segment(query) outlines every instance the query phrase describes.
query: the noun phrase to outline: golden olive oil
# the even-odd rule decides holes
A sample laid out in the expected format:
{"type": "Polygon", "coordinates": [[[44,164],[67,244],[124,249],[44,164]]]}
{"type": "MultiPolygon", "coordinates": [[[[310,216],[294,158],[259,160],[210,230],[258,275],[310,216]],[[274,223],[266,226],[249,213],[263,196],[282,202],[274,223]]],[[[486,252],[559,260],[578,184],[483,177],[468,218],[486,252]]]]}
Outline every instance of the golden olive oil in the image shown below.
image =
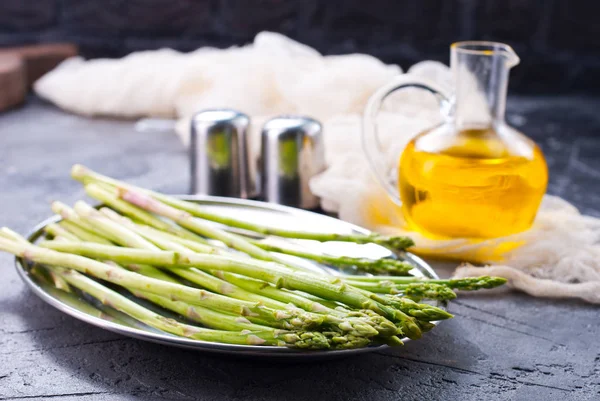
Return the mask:
{"type": "Polygon", "coordinates": [[[547,186],[548,174],[545,159],[537,145],[521,134],[507,126],[498,132],[491,129],[473,129],[450,133],[446,125],[419,135],[407,145],[399,161],[399,186],[403,212],[410,227],[430,237],[457,237],[490,238],[504,236],[523,231],[531,226],[547,186]]]}

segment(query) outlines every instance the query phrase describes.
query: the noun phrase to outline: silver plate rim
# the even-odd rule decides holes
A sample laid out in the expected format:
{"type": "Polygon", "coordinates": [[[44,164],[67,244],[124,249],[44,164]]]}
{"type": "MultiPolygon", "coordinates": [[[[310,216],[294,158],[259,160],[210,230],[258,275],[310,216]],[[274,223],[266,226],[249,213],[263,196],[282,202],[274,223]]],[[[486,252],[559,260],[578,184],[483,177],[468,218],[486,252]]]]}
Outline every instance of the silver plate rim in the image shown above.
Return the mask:
{"type": "MultiPolygon", "coordinates": [[[[87,314],[65,303],[51,295],[32,279],[24,262],[21,258],[15,256],[15,267],[19,276],[23,281],[40,299],[62,312],[74,318],[92,325],[115,333],[134,338],[164,345],[188,349],[239,356],[282,357],[296,357],[321,359],[354,355],[386,349],[388,345],[379,345],[347,350],[298,350],[285,347],[225,344],[187,339],[157,332],[151,332],[126,326],[93,316],[87,314]]],[[[309,211],[276,204],[252,200],[202,195],[172,195],[183,200],[229,206],[258,208],[264,211],[277,211],[297,217],[305,215],[316,215],[320,218],[333,220],[338,224],[361,234],[371,234],[369,230],[324,214],[320,214],[309,211]]],[[[425,275],[434,279],[439,278],[435,271],[423,260],[417,256],[408,252],[403,252],[402,257],[411,262],[425,275]]],[[[37,224],[26,235],[27,240],[34,240],[38,238],[46,225],[60,221],[60,216],[53,216],[37,224]]],[[[411,341],[407,338],[402,338],[403,342],[411,341]]]]}

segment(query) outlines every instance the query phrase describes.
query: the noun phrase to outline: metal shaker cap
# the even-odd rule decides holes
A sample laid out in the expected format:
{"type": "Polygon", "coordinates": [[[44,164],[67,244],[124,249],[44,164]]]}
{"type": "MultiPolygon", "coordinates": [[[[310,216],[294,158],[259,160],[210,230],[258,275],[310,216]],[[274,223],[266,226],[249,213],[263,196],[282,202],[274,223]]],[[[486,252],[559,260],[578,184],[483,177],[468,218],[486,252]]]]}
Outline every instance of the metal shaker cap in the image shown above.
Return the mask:
{"type": "Polygon", "coordinates": [[[320,199],[311,193],[308,184],[309,180],[325,168],[325,158],[321,124],[313,119],[301,116],[279,116],[266,122],[262,130],[261,139],[260,181],[262,199],[269,202],[307,209],[312,209],[318,207],[320,199]]]}
{"type": "Polygon", "coordinates": [[[256,195],[256,181],[249,168],[249,146],[248,131],[250,120],[248,116],[238,111],[227,109],[214,109],[201,111],[192,117],[191,126],[190,152],[191,172],[191,193],[229,197],[248,198],[256,195]]]}

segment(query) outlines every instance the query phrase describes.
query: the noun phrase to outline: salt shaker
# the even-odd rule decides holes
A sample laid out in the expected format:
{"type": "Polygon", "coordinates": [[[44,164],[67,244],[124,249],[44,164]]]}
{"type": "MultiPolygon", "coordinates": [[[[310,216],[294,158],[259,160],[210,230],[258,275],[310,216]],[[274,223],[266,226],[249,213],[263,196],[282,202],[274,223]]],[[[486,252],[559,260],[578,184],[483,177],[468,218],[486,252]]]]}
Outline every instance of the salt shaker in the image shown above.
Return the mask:
{"type": "Polygon", "coordinates": [[[251,174],[249,167],[249,154],[248,131],[250,120],[248,116],[238,111],[227,109],[212,109],[202,111],[194,115],[191,122],[190,156],[191,170],[191,183],[190,190],[192,194],[199,194],[243,198],[250,198],[256,196],[256,179],[251,174]]]}
{"type": "Polygon", "coordinates": [[[312,118],[300,116],[284,115],[272,119],[266,122],[261,133],[260,182],[262,200],[266,201],[306,209],[313,209],[319,206],[319,198],[312,194],[308,186],[309,179],[324,170],[325,164],[324,148],[321,124],[312,118]]]}

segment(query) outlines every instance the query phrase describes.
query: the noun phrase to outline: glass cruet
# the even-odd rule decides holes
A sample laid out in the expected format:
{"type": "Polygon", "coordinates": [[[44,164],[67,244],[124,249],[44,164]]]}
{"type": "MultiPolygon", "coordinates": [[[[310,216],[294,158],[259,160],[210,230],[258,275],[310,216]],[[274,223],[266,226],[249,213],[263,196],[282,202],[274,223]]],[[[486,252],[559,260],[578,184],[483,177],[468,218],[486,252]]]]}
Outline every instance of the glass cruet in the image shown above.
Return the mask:
{"type": "Polygon", "coordinates": [[[547,187],[548,175],[545,159],[539,147],[522,133],[507,124],[504,118],[509,70],[519,63],[519,58],[510,46],[497,42],[469,41],[451,44],[451,70],[453,78],[453,89],[449,91],[425,79],[408,75],[402,76],[375,92],[367,103],[363,120],[363,148],[377,178],[396,203],[400,204],[408,227],[432,238],[495,238],[523,231],[531,226],[547,187]],[[381,157],[383,150],[377,137],[376,118],[383,102],[393,92],[410,87],[424,89],[437,97],[445,122],[419,134],[408,143],[398,160],[397,183],[389,179],[381,157]]]}

